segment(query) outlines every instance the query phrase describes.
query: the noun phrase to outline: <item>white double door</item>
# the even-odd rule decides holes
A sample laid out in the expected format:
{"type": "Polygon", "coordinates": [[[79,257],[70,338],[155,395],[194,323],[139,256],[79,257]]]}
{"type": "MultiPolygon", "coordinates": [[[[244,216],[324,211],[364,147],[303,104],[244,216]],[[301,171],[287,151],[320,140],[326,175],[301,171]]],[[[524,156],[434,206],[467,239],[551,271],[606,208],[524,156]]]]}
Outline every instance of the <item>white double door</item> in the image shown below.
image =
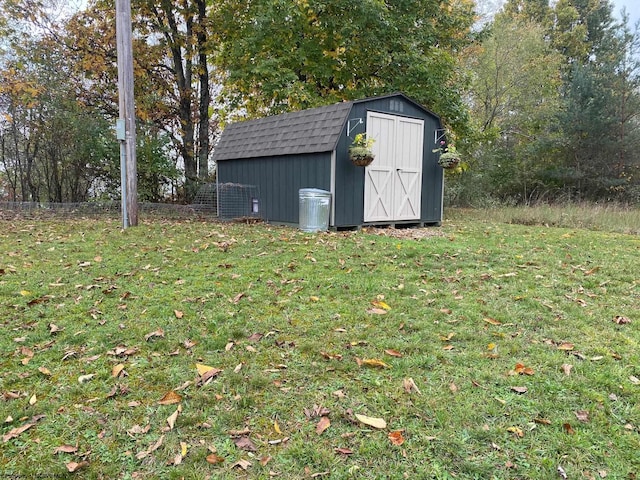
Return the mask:
{"type": "Polygon", "coordinates": [[[372,148],[376,158],[365,170],[364,201],[364,221],[369,222],[409,220],[420,220],[420,212],[422,181],[423,145],[424,125],[422,120],[372,112],[367,113],[367,135],[375,140],[372,148]]]}

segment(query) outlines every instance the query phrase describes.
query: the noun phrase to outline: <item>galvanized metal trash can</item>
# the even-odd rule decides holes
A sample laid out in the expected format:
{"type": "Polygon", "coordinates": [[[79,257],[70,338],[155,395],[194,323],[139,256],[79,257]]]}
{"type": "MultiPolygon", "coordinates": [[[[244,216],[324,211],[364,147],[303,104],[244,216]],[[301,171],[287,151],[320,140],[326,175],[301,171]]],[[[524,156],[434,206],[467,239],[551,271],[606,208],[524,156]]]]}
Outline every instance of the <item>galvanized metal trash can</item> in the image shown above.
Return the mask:
{"type": "Polygon", "coordinates": [[[311,232],[326,231],[328,227],[330,215],[331,192],[314,188],[304,188],[299,190],[299,229],[305,232],[311,232]]]}

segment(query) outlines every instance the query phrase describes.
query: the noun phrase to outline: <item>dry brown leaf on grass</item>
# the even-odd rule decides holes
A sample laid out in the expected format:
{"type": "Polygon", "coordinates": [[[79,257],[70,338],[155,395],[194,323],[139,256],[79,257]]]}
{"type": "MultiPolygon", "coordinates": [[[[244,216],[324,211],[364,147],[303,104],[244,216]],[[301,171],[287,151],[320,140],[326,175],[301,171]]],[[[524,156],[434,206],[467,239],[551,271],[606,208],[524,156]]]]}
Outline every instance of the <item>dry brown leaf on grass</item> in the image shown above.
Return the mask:
{"type": "Polygon", "coordinates": [[[488,317],[487,317],[483,319],[484,321],[492,325],[497,326],[498,326],[503,324],[499,321],[495,319],[488,317]]]}
{"type": "Polygon", "coordinates": [[[164,439],[164,435],[161,435],[159,438],[149,449],[139,452],[136,456],[137,459],[140,460],[144,458],[158,449],[163,443],[164,439]]]}
{"type": "Polygon", "coordinates": [[[331,423],[329,417],[325,416],[321,416],[320,420],[316,426],[316,434],[320,435],[321,434],[327,429],[330,427],[331,423]]]}
{"type": "Polygon", "coordinates": [[[520,438],[524,437],[524,433],[523,430],[516,426],[514,426],[507,428],[507,430],[508,432],[512,433],[519,438],[520,438]]]}
{"type": "Polygon", "coordinates": [[[561,368],[565,374],[565,375],[569,376],[573,367],[573,365],[567,364],[563,364],[561,367],[561,368]]]}
{"type": "Polygon", "coordinates": [[[390,366],[381,360],[377,359],[362,359],[356,358],[356,362],[357,362],[359,366],[365,366],[377,368],[390,368],[390,366]]]}
{"type": "Polygon", "coordinates": [[[421,392],[417,386],[413,378],[407,378],[403,380],[403,387],[406,392],[406,393],[411,394],[409,393],[415,392],[419,394],[421,394],[421,392]]]}
{"type": "Polygon", "coordinates": [[[6,434],[3,435],[3,443],[5,443],[12,439],[17,437],[24,432],[29,429],[36,425],[34,424],[36,423],[27,423],[27,424],[14,428],[6,434]]]}
{"type": "Polygon", "coordinates": [[[165,337],[165,333],[163,329],[162,328],[158,328],[158,329],[145,335],[145,340],[148,341],[153,338],[156,337],[165,337]]]}
{"type": "Polygon", "coordinates": [[[531,376],[534,375],[534,371],[532,368],[528,367],[521,363],[517,363],[514,368],[515,375],[516,374],[523,375],[527,375],[531,376]]]}
{"type": "Polygon", "coordinates": [[[161,405],[170,405],[179,403],[182,401],[182,397],[178,394],[175,391],[171,390],[164,395],[161,400],[157,401],[161,405]]]}
{"type": "Polygon", "coordinates": [[[89,465],[90,464],[86,461],[81,461],[83,462],[70,462],[64,465],[67,468],[68,472],[73,473],[89,465]]]}
{"type": "Polygon", "coordinates": [[[400,446],[405,442],[405,440],[402,434],[404,430],[399,430],[397,431],[389,432],[388,437],[390,441],[393,445],[400,446]]]}
{"type": "Polygon", "coordinates": [[[211,464],[215,465],[224,462],[224,457],[222,457],[215,453],[211,453],[206,457],[206,461],[211,464]]]}
{"type": "Polygon", "coordinates": [[[182,409],[181,405],[178,405],[178,407],[175,412],[171,415],[166,420],[170,430],[173,430],[176,421],[179,414],[181,413],[182,409]]]}
{"type": "Polygon", "coordinates": [[[612,321],[618,325],[628,324],[631,323],[631,319],[627,318],[629,317],[621,316],[618,315],[614,317],[612,321]]]}
{"type": "Polygon", "coordinates": [[[246,451],[253,452],[257,451],[257,448],[248,436],[240,436],[242,437],[234,438],[233,440],[235,445],[239,448],[246,451]]]}
{"type": "Polygon", "coordinates": [[[367,313],[377,315],[386,315],[388,311],[381,308],[374,307],[366,310],[367,313]]]}
{"type": "Polygon", "coordinates": [[[369,426],[379,429],[384,429],[388,426],[385,420],[381,418],[371,417],[359,414],[355,414],[355,417],[362,423],[369,426]]]}
{"type": "Polygon", "coordinates": [[[389,355],[394,357],[401,358],[403,357],[403,354],[400,352],[396,350],[392,349],[387,349],[383,351],[389,355]]]}
{"type": "Polygon", "coordinates": [[[335,452],[344,455],[352,455],[353,453],[353,451],[347,448],[339,447],[338,447],[334,449],[335,452]]]}
{"type": "Polygon", "coordinates": [[[585,423],[589,422],[589,412],[585,410],[581,410],[574,412],[575,415],[578,420],[585,423]]]}
{"type": "Polygon", "coordinates": [[[240,468],[245,471],[252,466],[251,462],[248,462],[250,461],[244,459],[240,459],[231,466],[240,468]]]}
{"type": "Polygon", "coordinates": [[[124,365],[122,364],[116,364],[112,369],[112,377],[115,378],[116,378],[122,375],[123,377],[124,375],[124,365]]]}

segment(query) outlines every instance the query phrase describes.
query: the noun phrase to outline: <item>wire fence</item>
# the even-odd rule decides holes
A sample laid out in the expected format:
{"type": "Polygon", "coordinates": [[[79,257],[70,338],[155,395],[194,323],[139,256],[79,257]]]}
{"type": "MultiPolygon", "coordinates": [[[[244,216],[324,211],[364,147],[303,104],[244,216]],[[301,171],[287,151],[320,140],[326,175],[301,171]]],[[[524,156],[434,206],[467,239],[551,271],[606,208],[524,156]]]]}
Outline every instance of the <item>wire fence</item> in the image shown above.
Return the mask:
{"type": "MultiPolygon", "coordinates": [[[[182,219],[239,220],[246,219],[261,220],[260,199],[257,187],[249,185],[231,184],[208,184],[201,187],[192,204],[185,205],[166,203],[150,203],[144,202],[138,203],[138,212],[140,217],[182,219]]],[[[121,201],[96,201],[77,203],[17,202],[0,202],[0,219],[25,218],[46,218],[50,217],[73,218],[84,218],[99,217],[116,218],[121,215],[121,201]]]]}

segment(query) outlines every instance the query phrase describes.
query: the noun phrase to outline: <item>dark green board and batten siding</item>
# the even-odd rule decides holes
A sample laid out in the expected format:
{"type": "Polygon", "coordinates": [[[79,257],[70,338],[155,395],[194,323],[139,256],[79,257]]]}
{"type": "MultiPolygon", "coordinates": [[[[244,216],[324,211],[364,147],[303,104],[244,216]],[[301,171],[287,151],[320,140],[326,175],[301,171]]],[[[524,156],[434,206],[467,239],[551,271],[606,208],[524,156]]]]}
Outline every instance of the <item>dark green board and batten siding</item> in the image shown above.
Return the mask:
{"type": "Polygon", "coordinates": [[[237,183],[247,185],[254,185],[258,186],[260,217],[269,222],[292,224],[298,224],[299,208],[298,193],[301,188],[313,187],[329,191],[331,180],[331,152],[313,154],[291,155],[275,157],[249,158],[218,162],[218,182],[223,183],[237,183]]]}
{"type": "Polygon", "coordinates": [[[368,224],[397,223],[439,224],[442,220],[443,169],[437,164],[437,154],[433,153],[435,133],[442,128],[438,117],[404,95],[397,94],[349,102],[229,125],[223,134],[213,157],[217,164],[218,183],[237,183],[257,186],[260,194],[260,214],[265,220],[276,223],[297,224],[299,213],[299,189],[304,188],[317,188],[332,192],[332,212],[330,226],[334,228],[356,227],[368,224]],[[420,214],[418,218],[396,222],[365,222],[365,168],[354,166],[348,158],[348,148],[355,134],[367,131],[367,112],[417,120],[424,122],[421,171],[420,214]]]}

